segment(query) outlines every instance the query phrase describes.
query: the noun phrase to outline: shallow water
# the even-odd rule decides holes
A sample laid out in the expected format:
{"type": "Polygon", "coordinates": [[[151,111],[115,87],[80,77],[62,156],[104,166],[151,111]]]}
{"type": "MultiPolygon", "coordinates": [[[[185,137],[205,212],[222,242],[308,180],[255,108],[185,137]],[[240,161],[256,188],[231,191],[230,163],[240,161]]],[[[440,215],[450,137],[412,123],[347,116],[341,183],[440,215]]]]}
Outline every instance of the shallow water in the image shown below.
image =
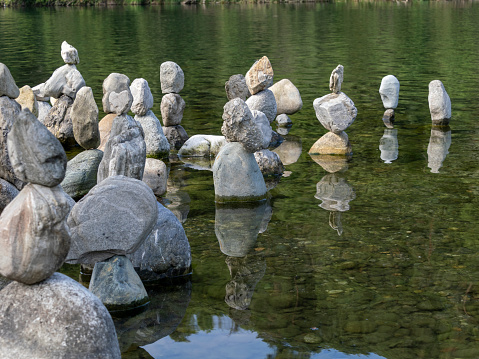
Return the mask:
{"type": "MultiPolygon", "coordinates": [[[[65,39],[79,50],[81,62],[78,67],[101,105],[101,82],[112,71],[147,79],[156,101],[153,111],[160,116],[159,64],[167,60],[178,62],[186,74],[185,88],[181,93],[187,104],[182,125],[189,134],[220,134],[222,109],[225,103],[224,82],[233,74],[246,72],[257,57],[269,56],[277,79],[289,78],[300,90],[305,107],[291,118],[294,124],[279,150],[288,174],[270,192],[270,199],[254,208],[239,209],[233,221],[224,226],[225,210],[215,205],[212,174],[173,160],[166,203],[182,220],[192,248],[192,280],[148,289],[152,301],[147,312],[115,321],[124,358],[184,358],[188,357],[235,358],[479,358],[478,217],[478,126],[479,4],[472,2],[342,2],[320,4],[305,4],[120,7],[105,8],[0,9],[0,61],[8,65],[19,86],[41,84],[61,63],[60,44],[65,39]],[[331,175],[306,153],[313,143],[326,132],[315,118],[312,101],[328,92],[329,75],[339,62],[346,68],[342,90],[357,104],[358,118],[347,131],[354,153],[346,171],[331,175]],[[453,104],[450,132],[432,132],[427,97],[429,81],[441,79],[453,104]],[[393,73],[401,83],[400,100],[396,115],[395,132],[386,131],[381,119],[384,111],[378,92],[381,77],[393,73]],[[378,146],[396,143],[398,152],[382,153],[378,146]]],[[[78,279],[77,266],[64,266],[63,271],[78,279]]]]}

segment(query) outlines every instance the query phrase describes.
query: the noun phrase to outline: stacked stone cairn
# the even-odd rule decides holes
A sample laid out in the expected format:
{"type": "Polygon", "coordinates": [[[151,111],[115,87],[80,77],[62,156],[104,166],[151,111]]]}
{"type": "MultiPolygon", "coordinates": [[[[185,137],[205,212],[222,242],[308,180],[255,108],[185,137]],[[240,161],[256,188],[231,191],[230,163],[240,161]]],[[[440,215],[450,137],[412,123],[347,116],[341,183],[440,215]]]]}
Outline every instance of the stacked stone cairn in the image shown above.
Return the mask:
{"type": "Polygon", "coordinates": [[[164,95],[161,102],[161,114],[164,126],[163,129],[165,135],[170,145],[170,150],[179,150],[188,139],[188,136],[181,124],[185,107],[185,102],[178,93],[184,88],[184,75],[183,71],[179,65],[171,61],[168,61],[161,64],[160,69],[160,74],[161,90],[164,95]]]}
{"type": "Polygon", "coordinates": [[[444,86],[440,80],[434,80],[429,83],[429,92],[428,99],[432,122],[433,126],[448,126],[451,116],[451,102],[450,98],[445,89],[444,86]]]}
{"type": "Polygon", "coordinates": [[[344,69],[342,65],[338,65],[332,72],[330,79],[330,89],[332,93],[316,99],[313,103],[317,118],[324,127],[330,131],[315,142],[309,151],[309,155],[340,155],[347,156],[352,154],[352,149],[347,135],[344,131],[353,123],[357,115],[357,110],[352,100],[345,94],[341,90],[344,69]]]}
{"type": "Polygon", "coordinates": [[[77,282],[55,271],[61,267],[69,250],[71,238],[67,219],[73,202],[60,185],[64,177],[67,163],[67,158],[62,146],[54,136],[27,108],[15,115],[7,140],[8,153],[15,175],[26,184],[21,191],[5,209],[0,217],[0,274],[13,282],[2,289],[2,300],[0,304],[0,357],[5,358],[21,357],[50,358],[56,357],[83,358],[87,357],[120,358],[120,352],[113,322],[107,310],[97,298],[77,282]]]}
{"type": "Polygon", "coordinates": [[[393,128],[393,124],[395,119],[395,110],[398,104],[399,96],[400,84],[397,78],[393,75],[387,75],[382,79],[379,91],[383,105],[386,110],[383,116],[383,122],[387,128],[393,128]]]}
{"type": "Polygon", "coordinates": [[[288,115],[291,115],[301,110],[303,104],[299,91],[289,79],[283,79],[270,87],[270,89],[274,94],[277,105],[277,111],[276,122],[278,126],[277,131],[280,135],[287,135],[292,125],[292,121],[288,115]]]}

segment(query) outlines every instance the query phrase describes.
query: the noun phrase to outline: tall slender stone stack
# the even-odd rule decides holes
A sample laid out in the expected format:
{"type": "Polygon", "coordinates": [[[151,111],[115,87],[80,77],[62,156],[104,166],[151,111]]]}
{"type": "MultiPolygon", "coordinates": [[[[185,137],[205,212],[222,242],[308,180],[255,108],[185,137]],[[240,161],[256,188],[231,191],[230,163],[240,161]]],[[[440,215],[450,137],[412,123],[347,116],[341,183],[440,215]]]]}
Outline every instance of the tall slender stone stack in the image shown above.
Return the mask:
{"type": "Polygon", "coordinates": [[[179,65],[171,61],[168,61],[161,64],[160,69],[161,90],[164,95],[161,102],[161,113],[164,127],[163,130],[172,150],[179,150],[184,143],[188,140],[188,136],[181,124],[185,107],[185,102],[178,93],[184,88],[184,75],[183,71],[179,65]]]}
{"type": "Polygon", "coordinates": [[[379,91],[383,104],[383,105],[386,110],[383,116],[383,121],[387,128],[393,128],[393,125],[395,117],[395,110],[398,104],[400,84],[397,78],[393,75],[387,75],[382,79],[379,91]]]}

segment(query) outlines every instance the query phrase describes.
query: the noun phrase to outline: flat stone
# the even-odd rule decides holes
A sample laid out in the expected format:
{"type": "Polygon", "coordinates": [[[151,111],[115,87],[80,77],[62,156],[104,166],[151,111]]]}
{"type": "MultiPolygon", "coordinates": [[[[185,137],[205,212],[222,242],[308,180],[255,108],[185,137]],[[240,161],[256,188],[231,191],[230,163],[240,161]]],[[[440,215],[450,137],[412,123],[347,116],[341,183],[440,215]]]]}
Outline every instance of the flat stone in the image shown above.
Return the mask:
{"type": "Polygon", "coordinates": [[[98,172],[97,179],[99,183],[109,176],[115,176],[120,175],[135,178],[141,181],[143,174],[146,156],[146,145],[144,139],[144,134],[140,124],[129,116],[125,114],[120,115],[115,118],[111,129],[110,136],[105,146],[104,155],[99,167],[98,172]]]}
{"type": "Polygon", "coordinates": [[[144,174],[142,180],[152,189],[153,193],[157,196],[161,196],[166,192],[167,188],[168,170],[164,162],[158,159],[152,158],[146,158],[144,174]]]}
{"type": "Polygon", "coordinates": [[[281,114],[276,117],[276,121],[279,127],[288,127],[292,126],[292,122],[288,115],[284,114],[281,114]]]}
{"type": "Polygon", "coordinates": [[[80,62],[77,49],[72,46],[65,41],[63,41],[61,47],[61,54],[62,58],[66,64],[75,65],[80,63],[80,62]]]}
{"type": "Polygon", "coordinates": [[[71,116],[71,111],[73,103],[72,98],[66,95],[62,95],[55,103],[43,121],[43,123],[47,128],[60,142],[63,146],[72,146],[76,144],[73,131],[73,124],[71,116]]]}
{"type": "Polygon", "coordinates": [[[85,86],[85,82],[80,72],[77,70],[75,65],[69,65],[67,64],[55,70],[51,77],[46,81],[43,90],[45,98],[46,97],[60,98],[63,95],[67,95],[73,99],[76,97],[76,93],[80,90],[81,87],[85,86]]]}
{"type": "Polygon", "coordinates": [[[6,206],[18,195],[19,191],[14,185],[9,182],[5,181],[4,179],[0,178],[0,214],[1,214],[6,206]]]}
{"type": "Polygon", "coordinates": [[[31,284],[39,282],[49,277],[60,268],[64,261],[68,252],[70,244],[70,233],[66,221],[70,208],[69,201],[60,185],[52,188],[30,183],[22,190],[4,210],[0,218],[0,250],[2,254],[0,258],[0,274],[6,278],[26,284],[31,284]]]}
{"type": "Polygon", "coordinates": [[[48,114],[52,108],[51,104],[49,102],[41,101],[37,101],[38,109],[38,115],[37,119],[42,123],[44,123],[46,118],[48,114]]]}
{"type": "Polygon", "coordinates": [[[254,157],[253,153],[246,151],[241,143],[233,142],[225,144],[217,156],[213,168],[213,175],[215,190],[215,197],[217,202],[238,201],[252,201],[264,199],[267,192],[263,176],[254,157]]]}
{"type": "Polygon", "coordinates": [[[108,98],[109,104],[109,108],[112,113],[119,115],[128,113],[131,107],[133,101],[133,97],[129,89],[118,92],[113,92],[115,91],[110,92],[109,99],[108,98]]]}
{"type": "Polygon", "coordinates": [[[109,99],[111,92],[115,92],[120,93],[125,90],[129,90],[130,86],[130,82],[129,78],[125,75],[117,73],[111,73],[104,81],[102,86],[103,90],[103,97],[102,99],[103,111],[108,114],[114,112],[110,108],[110,104],[109,99]]]}
{"type": "Polygon", "coordinates": [[[343,131],[353,123],[357,115],[357,110],[352,100],[348,96],[341,92],[340,94],[333,93],[314,100],[313,104],[316,114],[316,116],[322,125],[328,130],[337,134],[343,131]]]}
{"type": "Polygon", "coordinates": [[[179,94],[170,93],[163,96],[161,103],[161,114],[164,126],[173,126],[180,125],[183,117],[183,113],[185,108],[185,102],[179,94]]]}
{"type": "Polygon", "coordinates": [[[30,86],[26,85],[21,88],[20,89],[20,93],[19,97],[16,98],[16,102],[20,104],[23,110],[24,109],[29,109],[37,118],[39,114],[38,105],[36,98],[33,91],[30,86]]]}
{"type": "Polygon", "coordinates": [[[151,157],[157,158],[161,158],[168,157],[170,149],[170,144],[167,138],[164,133],[160,122],[153,112],[150,110],[143,116],[136,115],[135,119],[141,126],[144,132],[144,138],[146,146],[146,156],[151,157]]]}
{"type": "Polygon", "coordinates": [[[99,111],[94,98],[93,93],[91,88],[86,86],[80,89],[72,106],[70,114],[73,130],[74,137],[77,143],[85,149],[87,150],[97,148],[100,144],[100,135],[98,125],[98,117],[99,111]]]}
{"type": "Polygon", "coordinates": [[[215,157],[219,152],[226,142],[225,136],[203,135],[199,134],[191,137],[185,142],[178,152],[178,155],[182,157],[215,157]]]}
{"type": "Polygon", "coordinates": [[[158,217],[154,229],[136,252],[127,255],[131,260],[133,265],[143,281],[150,281],[181,276],[191,273],[191,252],[189,243],[183,227],[180,222],[170,210],[158,203],[158,217]]]}
{"type": "Polygon", "coordinates": [[[176,125],[178,126],[167,126],[163,127],[163,130],[164,134],[168,141],[170,145],[170,149],[173,150],[179,150],[188,139],[189,137],[186,132],[184,128],[180,125],[176,125]]]}
{"type": "Polygon", "coordinates": [[[232,100],[236,98],[241,98],[244,102],[250,95],[250,93],[246,81],[245,77],[241,74],[233,75],[228,79],[225,84],[225,89],[228,100],[232,100]]]}
{"type": "Polygon", "coordinates": [[[45,83],[42,83],[32,88],[32,90],[34,93],[37,100],[38,101],[44,101],[46,102],[50,101],[50,97],[46,96],[45,97],[44,91],[45,83]]]}
{"type": "Polygon", "coordinates": [[[328,132],[315,142],[311,148],[308,153],[311,155],[323,154],[346,155],[352,153],[352,148],[349,142],[348,135],[344,132],[340,132],[338,135],[332,132],[328,132]]]}
{"type": "Polygon", "coordinates": [[[271,127],[270,123],[268,119],[264,113],[260,111],[252,110],[254,111],[251,111],[253,118],[253,119],[256,124],[262,135],[263,140],[262,143],[262,149],[267,148],[270,144],[272,140],[273,131],[271,127]]]}
{"type": "Polygon", "coordinates": [[[451,117],[451,102],[449,96],[446,91],[443,84],[440,80],[434,80],[429,83],[429,93],[428,97],[429,105],[430,112],[433,125],[448,125],[451,117]]]}
{"type": "Polygon", "coordinates": [[[179,65],[171,61],[168,61],[161,64],[160,69],[160,75],[161,89],[163,94],[172,93],[179,93],[183,89],[184,85],[184,75],[183,71],[179,65]]]}
{"type": "Polygon", "coordinates": [[[78,200],[89,192],[97,183],[97,174],[99,165],[103,157],[103,152],[96,149],[84,151],[77,155],[67,163],[66,174],[64,179],[61,184],[65,192],[75,200],[78,200]]]}
{"type": "Polygon", "coordinates": [[[245,78],[249,91],[253,95],[264,90],[273,84],[273,80],[274,74],[271,64],[268,57],[264,56],[259,60],[257,60],[247,72],[245,78]]]}
{"type": "Polygon", "coordinates": [[[123,255],[136,251],[151,232],[156,222],[157,216],[157,201],[152,191],[144,182],[124,176],[115,176],[107,178],[96,186],[72,208],[67,221],[71,231],[72,241],[67,260],[71,263],[79,263],[90,264],[107,259],[115,255],[123,255]]]}
{"type": "Polygon", "coordinates": [[[87,358],[120,359],[121,357],[114,324],[109,313],[100,300],[79,283],[60,273],[55,273],[49,279],[34,285],[24,285],[20,283],[13,282],[2,290],[2,300],[0,304],[0,346],[2,350],[0,357],[5,358],[33,358],[42,359],[61,358],[82,359],[87,358]]]}
{"type": "Polygon", "coordinates": [[[143,116],[153,107],[154,103],[154,99],[147,81],[142,78],[137,78],[131,83],[130,90],[133,97],[133,102],[131,106],[131,111],[136,115],[143,116]]]}
{"type": "Polygon", "coordinates": [[[246,103],[252,112],[254,110],[260,111],[264,113],[268,119],[270,123],[275,119],[277,112],[277,106],[275,98],[273,93],[270,89],[266,89],[262,91],[255,94],[251,96],[246,100],[246,103]]]}
{"type": "Polygon", "coordinates": [[[333,94],[339,94],[341,91],[341,87],[343,80],[344,68],[342,65],[338,65],[332,72],[330,78],[330,82],[329,87],[333,94]]]}
{"type": "Polygon", "coordinates": [[[284,79],[274,84],[269,88],[273,93],[276,101],[277,109],[277,114],[287,114],[291,115],[301,110],[303,104],[299,91],[289,79],[284,79]]]}
{"type": "Polygon", "coordinates": [[[110,137],[111,130],[113,123],[114,119],[118,116],[115,114],[108,114],[100,120],[99,124],[98,124],[100,136],[100,144],[98,148],[100,150],[104,151],[105,146],[110,137]]]}
{"type": "Polygon", "coordinates": [[[64,177],[67,163],[67,158],[64,149],[58,140],[28,110],[22,110],[16,119],[12,127],[7,140],[9,157],[16,176],[24,182],[29,182],[49,187],[53,187],[61,183],[64,177]]]}
{"type": "Polygon", "coordinates": [[[6,96],[12,99],[16,98],[20,95],[20,91],[13,78],[8,68],[4,63],[0,63],[0,96],[6,96]]]}
{"type": "Polygon", "coordinates": [[[267,149],[263,149],[263,150],[255,152],[254,155],[256,161],[264,177],[265,176],[274,176],[281,175],[284,171],[284,167],[278,154],[267,149]]]}
{"type": "Polygon", "coordinates": [[[394,109],[398,106],[400,84],[397,78],[393,75],[388,75],[383,77],[379,90],[380,95],[385,109],[394,109]]]}

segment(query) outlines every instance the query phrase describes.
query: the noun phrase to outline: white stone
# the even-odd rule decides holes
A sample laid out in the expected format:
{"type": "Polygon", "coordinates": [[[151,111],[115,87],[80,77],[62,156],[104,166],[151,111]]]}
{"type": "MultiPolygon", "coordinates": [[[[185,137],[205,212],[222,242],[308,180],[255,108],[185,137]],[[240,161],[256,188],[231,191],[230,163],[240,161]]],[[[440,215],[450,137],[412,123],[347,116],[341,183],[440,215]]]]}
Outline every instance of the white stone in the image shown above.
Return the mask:
{"type": "Polygon", "coordinates": [[[394,109],[398,106],[400,84],[398,80],[395,76],[391,75],[387,75],[382,79],[379,91],[383,103],[384,109],[394,109]]]}
{"type": "Polygon", "coordinates": [[[451,117],[451,102],[449,97],[444,87],[444,86],[440,80],[432,80],[429,85],[429,96],[428,94],[429,107],[433,124],[440,125],[447,125],[451,117]]]}
{"type": "Polygon", "coordinates": [[[343,131],[353,123],[357,115],[357,110],[352,100],[348,96],[341,92],[340,94],[333,93],[314,100],[313,105],[318,119],[323,126],[328,130],[337,134],[343,131]]]}
{"type": "Polygon", "coordinates": [[[61,46],[61,55],[63,59],[66,64],[76,65],[80,62],[77,49],[72,46],[65,41],[64,40],[61,46]]]}
{"type": "Polygon", "coordinates": [[[284,79],[274,84],[269,88],[273,93],[276,101],[277,107],[277,114],[287,114],[291,115],[301,110],[303,104],[299,91],[289,79],[284,79]]]}
{"type": "Polygon", "coordinates": [[[145,79],[141,78],[137,78],[131,83],[130,90],[133,97],[133,102],[131,106],[131,111],[136,115],[144,116],[153,106],[154,102],[153,96],[149,87],[148,83],[145,79]]]}
{"type": "Polygon", "coordinates": [[[184,75],[183,71],[179,65],[171,61],[168,61],[161,64],[160,69],[160,75],[161,89],[163,94],[172,93],[179,93],[183,89],[184,85],[184,75]]]}

